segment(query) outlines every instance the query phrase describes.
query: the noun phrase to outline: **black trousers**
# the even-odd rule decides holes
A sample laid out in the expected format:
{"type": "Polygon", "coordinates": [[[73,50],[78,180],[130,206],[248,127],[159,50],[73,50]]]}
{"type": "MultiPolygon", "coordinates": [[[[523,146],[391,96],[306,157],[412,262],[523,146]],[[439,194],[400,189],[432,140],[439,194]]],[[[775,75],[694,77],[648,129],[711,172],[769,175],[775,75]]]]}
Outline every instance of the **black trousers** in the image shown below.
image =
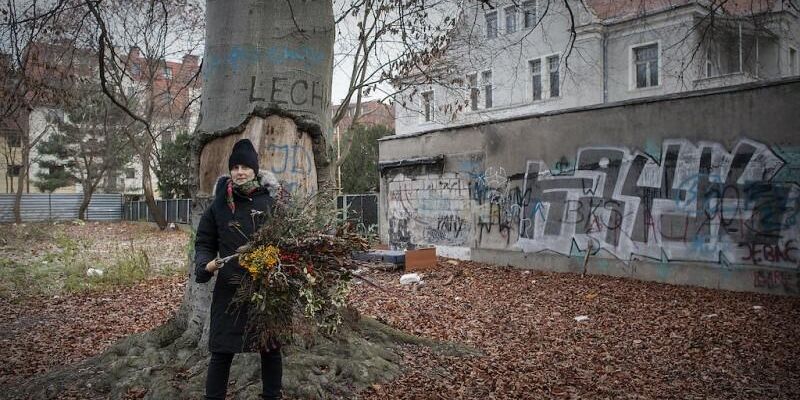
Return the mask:
{"type": "MultiPolygon", "coordinates": [[[[230,369],[234,354],[228,353],[211,353],[206,382],[206,389],[205,400],[224,400],[226,396],[230,369]]],[[[263,389],[262,394],[262,398],[268,400],[281,399],[282,361],[280,349],[276,349],[269,352],[261,352],[261,372],[263,389]]]]}

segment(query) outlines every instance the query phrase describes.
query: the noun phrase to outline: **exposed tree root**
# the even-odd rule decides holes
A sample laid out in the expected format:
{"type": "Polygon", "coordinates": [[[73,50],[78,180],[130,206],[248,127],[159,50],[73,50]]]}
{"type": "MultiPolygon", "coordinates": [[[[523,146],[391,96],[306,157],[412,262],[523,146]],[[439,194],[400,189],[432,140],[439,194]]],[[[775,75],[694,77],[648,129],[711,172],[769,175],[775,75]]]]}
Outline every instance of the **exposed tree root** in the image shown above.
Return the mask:
{"type": "MultiPolygon", "coordinates": [[[[186,324],[179,318],[175,318],[155,330],[126,338],[113,346],[103,354],[77,365],[60,368],[35,377],[9,394],[11,399],[107,399],[143,398],[148,399],[202,399],[209,354],[205,348],[198,348],[194,332],[187,335],[186,324]]],[[[478,351],[456,344],[436,341],[404,333],[370,318],[361,318],[353,313],[335,338],[316,337],[312,346],[284,346],[284,392],[289,397],[324,399],[329,398],[351,398],[358,391],[373,384],[391,380],[400,374],[401,368],[398,346],[408,344],[427,346],[442,354],[468,356],[478,355],[478,351]]],[[[232,365],[229,392],[237,399],[256,399],[261,389],[259,356],[255,354],[242,354],[235,357],[232,365]]]]}

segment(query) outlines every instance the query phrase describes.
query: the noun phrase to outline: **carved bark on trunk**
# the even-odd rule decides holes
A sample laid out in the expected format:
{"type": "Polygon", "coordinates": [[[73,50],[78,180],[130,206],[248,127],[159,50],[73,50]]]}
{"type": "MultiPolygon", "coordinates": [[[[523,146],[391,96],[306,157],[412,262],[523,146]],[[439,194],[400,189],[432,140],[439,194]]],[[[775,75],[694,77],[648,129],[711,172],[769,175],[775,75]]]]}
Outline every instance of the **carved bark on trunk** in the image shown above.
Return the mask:
{"type": "MultiPolygon", "coordinates": [[[[195,229],[202,213],[212,199],[214,184],[219,176],[229,174],[227,162],[233,143],[242,138],[250,138],[260,156],[260,169],[275,173],[282,185],[297,195],[311,194],[328,181],[329,175],[325,135],[329,130],[329,112],[334,30],[332,0],[309,1],[299,0],[276,1],[244,0],[231,1],[209,0],[207,4],[207,27],[200,123],[195,134],[192,219],[195,229]]],[[[190,268],[191,273],[181,309],[188,323],[184,338],[197,340],[200,348],[205,349],[207,345],[211,288],[215,281],[203,285],[194,283],[194,270],[190,268]]]]}

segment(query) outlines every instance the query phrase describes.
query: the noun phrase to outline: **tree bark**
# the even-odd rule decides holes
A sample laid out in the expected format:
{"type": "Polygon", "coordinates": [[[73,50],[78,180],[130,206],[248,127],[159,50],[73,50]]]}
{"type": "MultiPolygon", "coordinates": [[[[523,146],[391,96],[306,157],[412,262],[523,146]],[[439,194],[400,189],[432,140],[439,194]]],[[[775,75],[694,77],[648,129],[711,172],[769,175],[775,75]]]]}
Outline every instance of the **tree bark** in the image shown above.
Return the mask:
{"type": "Polygon", "coordinates": [[[21,202],[26,180],[28,175],[30,154],[29,143],[25,140],[23,140],[21,153],[21,164],[18,179],[18,184],[16,189],[13,210],[15,222],[18,224],[22,223],[21,208],[21,202]]]}
{"type": "Polygon", "coordinates": [[[150,163],[152,155],[153,142],[147,137],[139,155],[142,166],[142,186],[146,202],[151,215],[159,228],[161,230],[166,229],[167,223],[164,214],[158,206],[155,199],[151,176],[150,163]]]}

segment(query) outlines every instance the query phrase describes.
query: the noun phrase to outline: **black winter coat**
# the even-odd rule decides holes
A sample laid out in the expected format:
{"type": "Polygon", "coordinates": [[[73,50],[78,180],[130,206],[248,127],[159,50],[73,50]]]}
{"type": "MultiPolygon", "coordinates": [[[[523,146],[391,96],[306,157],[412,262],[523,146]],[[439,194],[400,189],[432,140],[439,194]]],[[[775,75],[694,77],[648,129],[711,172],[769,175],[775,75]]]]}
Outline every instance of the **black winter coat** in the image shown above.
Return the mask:
{"type": "MultiPolygon", "coordinates": [[[[197,230],[195,242],[195,258],[196,280],[199,284],[207,282],[214,276],[205,270],[206,264],[218,256],[222,258],[234,254],[237,248],[245,244],[255,231],[268,220],[273,204],[273,199],[270,193],[278,186],[274,176],[259,175],[261,186],[249,198],[239,194],[234,190],[235,215],[226,202],[226,188],[229,177],[225,176],[219,178],[215,188],[214,197],[209,207],[204,211],[197,230]],[[251,218],[251,210],[263,211],[265,214],[251,218]],[[238,224],[239,232],[232,226],[234,222],[238,224]]],[[[231,260],[218,270],[212,296],[209,347],[210,352],[237,353],[251,351],[246,345],[245,330],[247,318],[247,306],[230,305],[238,287],[236,283],[247,271],[235,260],[231,260]]]]}

